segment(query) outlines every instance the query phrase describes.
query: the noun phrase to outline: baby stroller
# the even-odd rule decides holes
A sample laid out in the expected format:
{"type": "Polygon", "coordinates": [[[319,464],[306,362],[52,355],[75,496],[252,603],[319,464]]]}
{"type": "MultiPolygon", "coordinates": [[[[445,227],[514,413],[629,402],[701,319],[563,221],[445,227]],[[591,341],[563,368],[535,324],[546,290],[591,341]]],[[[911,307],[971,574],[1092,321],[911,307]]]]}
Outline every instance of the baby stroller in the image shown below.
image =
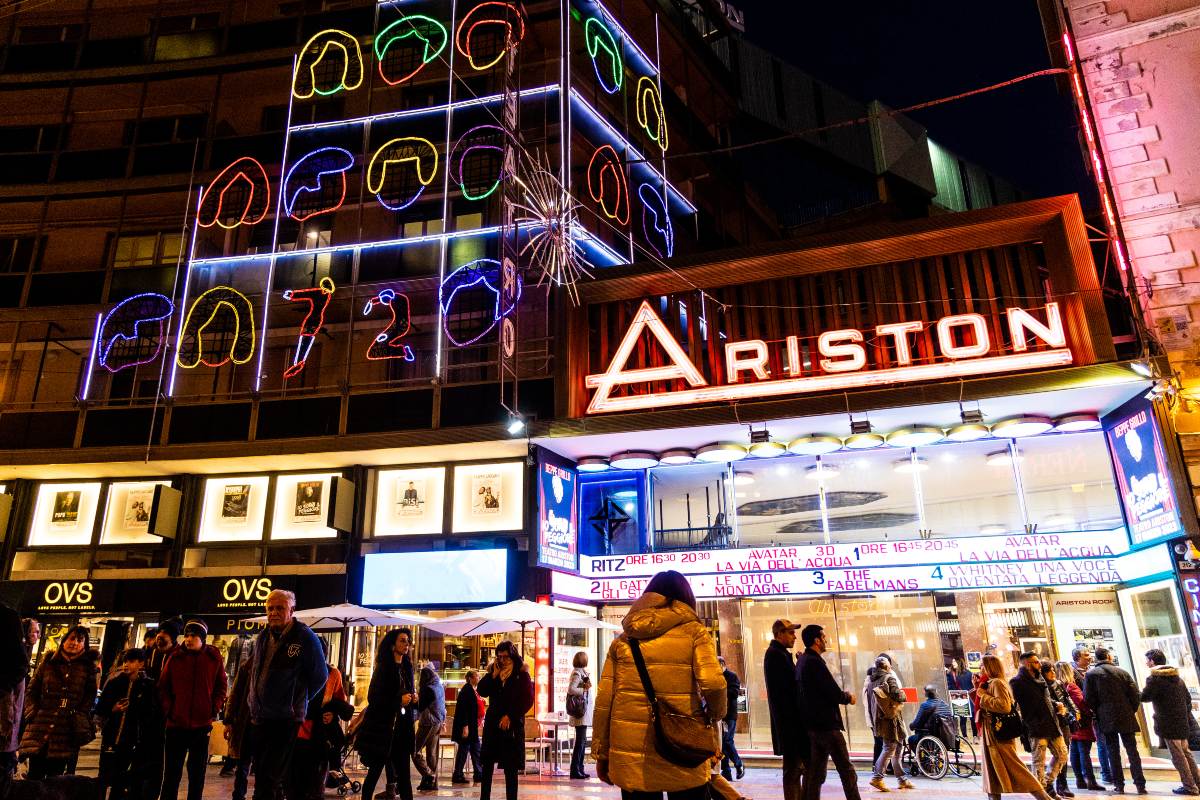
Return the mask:
{"type": "Polygon", "coordinates": [[[348,719],[354,711],[348,704],[341,701],[334,701],[324,706],[323,711],[333,713],[333,720],[329,723],[322,725],[323,739],[325,747],[323,756],[327,770],[324,783],[325,789],[335,789],[338,795],[356,794],[361,791],[361,782],[350,778],[346,773],[346,761],[350,754],[351,743],[342,728],[339,720],[348,719]]]}

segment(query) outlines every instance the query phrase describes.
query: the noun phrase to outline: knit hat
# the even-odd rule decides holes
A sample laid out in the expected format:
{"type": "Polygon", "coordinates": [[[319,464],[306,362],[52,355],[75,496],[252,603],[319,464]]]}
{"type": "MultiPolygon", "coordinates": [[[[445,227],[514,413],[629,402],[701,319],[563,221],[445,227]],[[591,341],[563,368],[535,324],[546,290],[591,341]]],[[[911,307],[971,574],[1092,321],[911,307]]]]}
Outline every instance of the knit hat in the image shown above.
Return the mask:
{"type": "Polygon", "coordinates": [[[166,634],[173,642],[177,641],[180,634],[180,626],[175,620],[168,620],[160,623],[158,630],[166,634]]]}
{"type": "Polygon", "coordinates": [[[202,641],[205,640],[208,634],[208,626],[201,620],[197,619],[187,620],[183,630],[185,634],[193,634],[199,637],[202,641]]]}

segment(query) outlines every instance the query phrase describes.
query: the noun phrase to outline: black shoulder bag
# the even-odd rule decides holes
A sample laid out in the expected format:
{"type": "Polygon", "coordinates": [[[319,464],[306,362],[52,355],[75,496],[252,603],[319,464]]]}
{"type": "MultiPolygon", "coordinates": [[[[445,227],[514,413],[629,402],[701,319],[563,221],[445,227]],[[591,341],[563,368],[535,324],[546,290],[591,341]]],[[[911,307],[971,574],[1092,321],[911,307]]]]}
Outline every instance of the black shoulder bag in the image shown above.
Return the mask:
{"type": "Polygon", "coordinates": [[[716,724],[706,715],[702,719],[687,713],[678,713],[657,697],[650,680],[638,641],[634,639],[627,639],[650,707],[651,722],[654,726],[656,749],[665,760],[682,767],[694,768],[714,757],[719,751],[716,724]]]}

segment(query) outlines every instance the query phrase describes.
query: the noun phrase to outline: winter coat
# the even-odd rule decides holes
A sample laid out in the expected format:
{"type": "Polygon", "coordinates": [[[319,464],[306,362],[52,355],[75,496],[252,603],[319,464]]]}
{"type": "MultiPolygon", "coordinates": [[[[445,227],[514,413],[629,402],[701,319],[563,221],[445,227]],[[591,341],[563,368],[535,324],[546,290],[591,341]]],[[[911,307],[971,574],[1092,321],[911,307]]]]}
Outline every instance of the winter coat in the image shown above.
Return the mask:
{"type": "Polygon", "coordinates": [[[168,659],[158,680],[157,687],[167,728],[194,730],[211,728],[212,722],[224,708],[227,691],[227,679],[222,658],[216,647],[205,644],[199,650],[179,649],[168,659]]]}
{"type": "Polygon", "coordinates": [[[146,666],[146,673],[152,680],[157,681],[159,678],[167,660],[179,649],[179,645],[172,645],[168,650],[159,650],[156,646],[151,648],[148,660],[146,666]]]}
{"type": "MultiPolygon", "coordinates": [[[[609,647],[596,698],[592,752],[598,762],[607,760],[610,779],[623,790],[633,792],[683,791],[707,784],[710,768],[706,762],[690,769],[667,761],[657,752],[650,705],[633,659],[630,640],[637,640],[649,677],[659,701],[679,713],[701,716],[701,696],[711,719],[720,720],[726,715],[726,687],[712,638],[690,605],[647,591],[633,605],[622,622],[624,631],[609,647]]],[[[714,736],[713,753],[720,751],[714,736]]]]}
{"type": "Polygon", "coordinates": [[[591,681],[589,673],[583,668],[574,668],[571,674],[567,690],[568,695],[582,696],[584,700],[584,714],[580,717],[569,717],[572,727],[591,726],[593,719],[593,713],[591,699],[591,690],[583,688],[582,683],[591,681]]]}
{"type": "Polygon", "coordinates": [[[1141,701],[1153,704],[1153,730],[1162,739],[1173,740],[1187,740],[1189,735],[1189,719],[1191,715],[1191,698],[1190,693],[1175,667],[1162,665],[1153,667],[1141,695],[1141,701]]]}
{"type": "Polygon", "coordinates": [[[291,720],[299,723],[305,719],[310,701],[324,688],[328,675],[323,649],[317,636],[309,627],[294,619],[279,636],[278,644],[269,663],[264,663],[270,639],[276,635],[268,628],[257,636],[250,662],[250,683],[248,689],[249,708],[252,721],[291,720]]]}
{"type": "Polygon", "coordinates": [[[28,722],[20,743],[20,750],[23,756],[40,755],[50,758],[69,758],[77,753],[80,746],[79,731],[83,729],[85,718],[89,726],[97,694],[99,671],[99,651],[87,649],[74,659],[69,659],[59,650],[43,660],[30,683],[26,694],[25,705],[28,722]]]}
{"type": "Polygon", "coordinates": [[[971,691],[973,688],[973,675],[968,671],[960,671],[956,674],[947,669],[946,673],[947,688],[952,691],[960,690],[963,691],[971,691]]]}
{"type": "Polygon", "coordinates": [[[400,752],[412,753],[415,735],[416,701],[404,706],[400,703],[402,695],[416,693],[411,661],[406,657],[402,663],[395,663],[390,657],[382,666],[377,662],[372,674],[368,690],[368,704],[362,721],[357,728],[354,747],[368,766],[384,762],[395,747],[400,752]]]}
{"type": "Polygon", "coordinates": [[[502,681],[487,671],[476,686],[478,695],[489,698],[485,716],[481,746],[481,761],[493,761],[501,765],[515,763],[520,765],[524,757],[524,718],[534,704],[534,686],[528,671],[515,664],[507,680],[502,681]],[[509,717],[509,726],[506,731],[500,727],[502,717],[509,717]]]}
{"type": "Polygon", "coordinates": [[[798,754],[802,757],[808,757],[809,745],[806,731],[800,715],[794,660],[792,654],[778,640],[772,639],[765,652],[763,666],[771,728],[774,755],[798,754]]]}
{"type": "Polygon", "coordinates": [[[821,655],[811,648],[807,648],[800,657],[796,669],[797,681],[799,685],[799,702],[802,717],[809,731],[822,731],[845,730],[839,705],[848,705],[852,696],[838,685],[821,655]]]}
{"type": "Polygon", "coordinates": [[[1032,739],[1052,739],[1061,735],[1055,711],[1051,699],[1048,686],[1041,676],[1033,676],[1024,667],[1009,682],[1013,696],[1019,708],[1028,736],[1032,739]]]}
{"type": "Polygon", "coordinates": [[[105,685],[95,709],[96,716],[102,720],[101,741],[103,750],[130,750],[137,745],[143,736],[163,724],[155,683],[143,672],[133,678],[121,673],[110,679],[105,685]],[[113,709],[118,702],[128,699],[128,705],[124,713],[113,709]]]}
{"type": "Polygon", "coordinates": [[[904,730],[902,710],[906,698],[895,674],[889,671],[876,670],[874,679],[868,681],[866,695],[871,711],[872,730],[875,736],[885,741],[904,742],[904,730]],[[897,704],[893,710],[885,710],[885,704],[880,701],[876,689],[881,689],[885,695],[897,704]]]}
{"type": "Polygon", "coordinates": [[[726,669],[722,672],[726,682],[726,693],[727,699],[726,712],[724,720],[727,724],[736,725],[738,716],[738,701],[740,696],[741,686],[739,677],[729,669],[726,669]]]}
{"type": "Polygon", "coordinates": [[[19,613],[0,602],[0,752],[16,752],[19,736],[19,721],[21,714],[27,673],[29,665],[29,655],[25,645],[19,613]]]}
{"type": "Polygon", "coordinates": [[[1038,780],[1023,763],[1016,749],[1017,740],[1001,741],[995,739],[990,718],[992,714],[1009,714],[1015,703],[1010,684],[1000,679],[982,681],[977,690],[977,699],[979,706],[980,728],[983,744],[982,773],[984,794],[991,795],[1014,793],[1041,793],[1043,789],[1038,780]]]}
{"type": "Polygon", "coordinates": [[[939,698],[928,698],[921,703],[915,716],[909,727],[915,733],[923,735],[931,734],[941,738],[941,727],[940,718],[947,716],[953,717],[953,711],[947,703],[939,698]]]}
{"type": "Polygon", "coordinates": [[[1076,709],[1078,725],[1076,730],[1070,733],[1071,741],[1078,741],[1091,742],[1095,741],[1095,733],[1093,728],[1094,716],[1084,697],[1082,688],[1073,682],[1064,685],[1076,709]]]}
{"type": "Polygon", "coordinates": [[[450,739],[456,743],[469,742],[478,738],[480,717],[478,696],[474,688],[469,683],[465,683],[457,695],[450,739]],[[466,736],[463,735],[464,727],[467,731],[466,736]]]}
{"type": "Polygon", "coordinates": [[[437,726],[444,722],[446,715],[446,709],[444,685],[437,673],[433,671],[431,681],[419,689],[418,706],[418,721],[433,726],[437,726]]]}
{"type": "Polygon", "coordinates": [[[1059,726],[1060,734],[1066,739],[1071,736],[1070,723],[1078,720],[1079,715],[1078,710],[1065,685],[1057,679],[1052,682],[1046,680],[1048,690],[1052,704],[1059,703],[1063,705],[1065,714],[1055,716],[1059,726]]]}
{"type": "Polygon", "coordinates": [[[1135,733],[1139,728],[1136,715],[1141,699],[1141,693],[1129,673],[1110,663],[1096,664],[1087,672],[1084,689],[1085,698],[1094,713],[1098,729],[1105,733],[1135,733]]]}
{"type": "Polygon", "coordinates": [[[222,719],[228,735],[229,754],[231,758],[240,758],[245,742],[246,731],[249,724],[248,690],[249,684],[249,665],[244,663],[236,674],[227,700],[222,719]]]}

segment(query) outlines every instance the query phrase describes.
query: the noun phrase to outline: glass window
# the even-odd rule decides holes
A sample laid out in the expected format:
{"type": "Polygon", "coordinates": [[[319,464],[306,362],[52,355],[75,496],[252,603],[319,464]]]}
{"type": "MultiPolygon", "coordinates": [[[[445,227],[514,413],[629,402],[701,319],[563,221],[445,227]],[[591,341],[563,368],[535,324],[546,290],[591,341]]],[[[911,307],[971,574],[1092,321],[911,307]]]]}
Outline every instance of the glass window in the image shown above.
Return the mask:
{"type": "MultiPolygon", "coordinates": [[[[728,510],[729,466],[725,464],[704,464],[679,467],[667,467],[651,470],[650,477],[653,507],[655,550],[663,550],[723,547],[730,543],[732,531],[728,510]]],[[[749,473],[741,473],[739,478],[748,483],[754,479],[749,473]]]]}
{"type": "Polygon", "coordinates": [[[588,555],[611,555],[643,552],[641,532],[643,528],[642,512],[644,491],[644,473],[640,471],[611,471],[606,473],[580,476],[580,521],[580,553],[588,555]]]}
{"type": "Polygon", "coordinates": [[[1008,440],[988,440],[918,448],[920,482],[925,509],[925,526],[936,535],[953,537],[1002,534],[1023,531],[1024,521],[1021,513],[1011,458],[1008,453],[1008,440]],[[979,488],[987,486],[987,492],[981,492],[979,488]]]}
{"type": "Polygon", "coordinates": [[[919,521],[909,449],[883,448],[854,452],[841,452],[821,457],[820,483],[824,485],[831,541],[870,541],[917,538],[919,521]]]}
{"type": "Polygon", "coordinates": [[[744,547],[758,547],[779,544],[798,544],[825,543],[825,536],[821,518],[818,481],[806,479],[817,461],[811,457],[788,457],[769,461],[745,461],[735,465],[734,493],[738,544],[744,547]]]}
{"type": "Polygon", "coordinates": [[[175,263],[179,255],[183,239],[179,232],[163,232],[165,233],[129,235],[117,237],[114,246],[113,267],[118,268],[148,266],[164,263],[175,263]]]}
{"type": "Polygon", "coordinates": [[[1019,458],[1018,465],[1021,473],[1029,522],[1037,525],[1040,532],[1090,530],[1109,530],[1122,526],[1122,517],[1104,437],[1100,431],[1023,439],[1018,442],[1019,458]]]}
{"type": "Polygon", "coordinates": [[[1173,581],[1165,580],[1129,589],[1121,589],[1117,592],[1131,652],[1132,671],[1140,685],[1144,685],[1149,673],[1144,655],[1150,648],[1163,651],[1169,665],[1177,667],[1193,698],[1193,709],[1200,695],[1200,686],[1197,682],[1195,665],[1188,632],[1173,581]]]}

